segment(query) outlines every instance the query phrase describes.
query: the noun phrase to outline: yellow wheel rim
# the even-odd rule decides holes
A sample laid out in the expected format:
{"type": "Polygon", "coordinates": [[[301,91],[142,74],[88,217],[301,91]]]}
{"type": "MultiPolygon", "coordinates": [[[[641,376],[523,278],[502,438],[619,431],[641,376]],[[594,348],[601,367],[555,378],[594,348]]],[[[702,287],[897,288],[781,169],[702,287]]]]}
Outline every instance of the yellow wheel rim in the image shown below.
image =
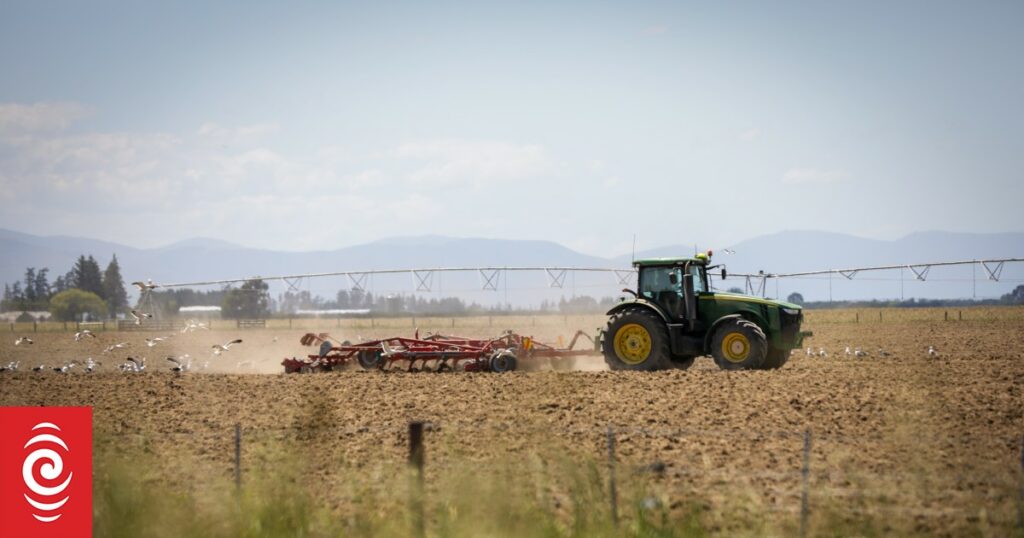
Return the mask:
{"type": "Polygon", "coordinates": [[[736,363],[742,362],[748,358],[750,353],[750,341],[745,335],[739,332],[734,332],[725,336],[722,342],[722,353],[726,360],[736,363]]]}
{"type": "Polygon", "coordinates": [[[622,326],[616,333],[614,339],[614,348],[619,359],[628,364],[633,365],[639,364],[648,358],[651,352],[652,346],[650,333],[641,325],[632,323],[622,326]]]}

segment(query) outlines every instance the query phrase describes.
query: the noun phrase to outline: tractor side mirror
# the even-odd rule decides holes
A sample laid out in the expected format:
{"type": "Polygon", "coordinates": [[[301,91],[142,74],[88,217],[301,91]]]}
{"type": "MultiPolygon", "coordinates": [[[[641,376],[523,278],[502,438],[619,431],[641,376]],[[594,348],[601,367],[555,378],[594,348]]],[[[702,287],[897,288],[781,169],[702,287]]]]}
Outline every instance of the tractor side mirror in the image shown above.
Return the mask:
{"type": "Polygon", "coordinates": [[[721,280],[726,280],[727,276],[727,271],[725,267],[724,266],[721,270],[721,280]]]}
{"type": "Polygon", "coordinates": [[[678,283],[678,278],[677,274],[673,272],[674,273],[670,273],[669,278],[670,284],[674,285],[678,283]]]}

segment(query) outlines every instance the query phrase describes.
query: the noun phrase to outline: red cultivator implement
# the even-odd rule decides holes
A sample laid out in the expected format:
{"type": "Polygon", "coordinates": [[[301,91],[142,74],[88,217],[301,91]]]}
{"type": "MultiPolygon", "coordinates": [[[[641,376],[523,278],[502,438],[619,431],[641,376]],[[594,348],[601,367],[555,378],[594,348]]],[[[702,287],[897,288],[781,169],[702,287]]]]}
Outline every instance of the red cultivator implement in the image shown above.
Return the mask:
{"type": "Polygon", "coordinates": [[[327,334],[306,333],[299,341],[305,346],[319,345],[319,352],[304,358],[286,358],[282,363],[286,373],[341,370],[354,362],[363,368],[384,370],[401,369],[411,372],[480,371],[500,372],[515,371],[522,361],[550,360],[552,364],[577,356],[599,354],[597,340],[578,330],[567,348],[558,348],[509,331],[496,338],[480,339],[432,334],[420,339],[418,330],[414,338],[395,337],[352,344],[347,341],[337,343],[327,334]],[[581,337],[592,345],[589,349],[573,349],[581,337]]]}

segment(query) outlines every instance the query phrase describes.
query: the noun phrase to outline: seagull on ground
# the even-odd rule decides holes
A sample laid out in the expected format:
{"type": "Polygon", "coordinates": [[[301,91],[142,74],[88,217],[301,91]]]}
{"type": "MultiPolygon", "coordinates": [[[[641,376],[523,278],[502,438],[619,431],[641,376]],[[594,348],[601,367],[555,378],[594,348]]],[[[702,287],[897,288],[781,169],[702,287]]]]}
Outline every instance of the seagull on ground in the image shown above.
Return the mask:
{"type": "Polygon", "coordinates": [[[170,356],[165,359],[170,362],[171,362],[175,365],[170,370],[174,372],[179,373],[187,371],[191,369],[192,361],[189,355],[186,354],[181,357],[176,358],[170,356]]]}
{"type": "Polygon", "coordinates": [[[73,360],[72,362],[64,365],[60,367],[54,367],[52,371],[59,373],[68,373],[76,364],[73,360]]]}
{"type": "Polygon", "coordinates": [[[138,359],[129,356],[126,360],[134,366],[130,367],[136,372],[140,372],[146,369],[146,358],[138,359]]]}
{"type": "Polygon", "coordinates": [[[92,338],[96,338],[96,336],[91,330],[87,329],[83,329],[75,334],[75,340],[76,342],[80,341],[84,338],[90,337],[92,338]]]}
{"type": "Polygon", "coordinates": [[[823,347],[819,347],[818,356],[822,358],[824,358],[828,356],[828,354],[824,349],[823,347]]]}
{"type": "Polygon", "coordinates": [[[870,356],[870,354],[866,351],[861,350],[859,347],[855,349],[854,354],[857,357],[863,357],[870,356]]]}
{"type": "Polygon", "coordinates": [[[0,372],[10,371],[12,372],[17,371],[19,364],[20,366],[20,361],[16,362],[12,361],[8,365],[4,367],[0,367],[0,372]]]}
{"type": "Polygon", "coordinates": [[[928,356],[931,357],[938,357],[938,352],[934,346],[929,346],[927,352],[928,356]]]}
{"type": "Polygon", "coordinates": [[[215,355],[220,355],[221,353],[229,350],[231,346],[242,343],[242,339],[236,339],[231,341],[224,344],[216,344],[212,346],[214,356],[215,355]]]}
{"type": "Polygon", "coordinates": [[[136,310],[131,310],[130,313],[135,319],[135,325],[141,325],[143,319],[153,318],[153,314],[140,312],[136,310]]]}
{"type": "Polygon", "coordinates": [[[17,346],[23,344],[31,345],[34,344],[34,341],[27,337],[20,337],[15,341],[15,345],[17,346]]]}
{"type": "Polygon", "coordinates": [[[34,372],[41,372],[45,370],[46,368],[45,364],[41,364],[37,366],[32,368],[33,373],[34,372]]]}
{"type": "Polygon", "coordinates": [[[92,373],[97,366],[102,364],[94,361],[92,357],[88,357],[85,362],[84,367],[84,371],[87,373],[92,373]]]}

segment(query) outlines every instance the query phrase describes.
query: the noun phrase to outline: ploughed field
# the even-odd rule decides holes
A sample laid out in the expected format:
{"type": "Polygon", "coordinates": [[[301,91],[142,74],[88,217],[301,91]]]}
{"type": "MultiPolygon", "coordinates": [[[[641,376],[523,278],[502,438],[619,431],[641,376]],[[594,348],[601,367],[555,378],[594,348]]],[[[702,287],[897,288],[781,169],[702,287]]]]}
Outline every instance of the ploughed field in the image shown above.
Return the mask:
{"type": "MultiPolygon", "coordinates": [[[[814,331],[812,358],[800,350],[778,371],[722,372],[704,357],[689,370],[642,373],[604,371],[601,358],[578,360],[573,371],[553,371],[550,366],[508,374],[351,371],[301,375],[276,374],[281,357],[308,353],[297,341],[305,329],[217,330],[180,334],[150,349],[142,340],[154,333],[99,332],[97,339],[77,343],[64,332],[28,334],[36,344],[13,346],[18,332],[0,338],[0,366],[20,359],[21,372],[0,374],[0,405],[92,405],[97,469],[106,464],[131,467],[154,484],[200,497],[233,481],[235,423],[241,424],[243,485],[264,477],[302,485],[316,504],[342,517],[390,511],[405,503],[400,480],[408,452],[406,433],[408,421],[426,420],[426,501],[459,494],[447,477],[466,474],[519,484],[515,476],[553,476],[576,464],[607,484],[608,427],[612,427],[622,519],[635,518],[632,498],[671,521],[692,521],[716,534],[792,534],[799,527],[806,432],[810,432],[807,482],[809,527],[812,533],[1007,535],[1017,523],[1022,481],[1021,446],[1024,422],[1024,308],[978,308],[959,311],[907,310],[855,311],[808,312],[805,327],[814,331]],[[89,355],[103,363],[95,374],[30,371],[38,362],[50,366],[89,355]],[[207,370],[179,375],[168,371],[164,355],[189,353],[197,367],[210,360],[207,370]],[[129,354],[147,356],[147,372],[123,374],[114,368],[129,354]],[[211,358],[210,346],[239,337],[245,342],[211,358]],[[126,340],[130,348],[103,355],[105,346],[126,340]],[[868,358],[844,355],[845,346],[870,352],[868,358]]],[[[525,495],[569,519],[574,501],[564,483],[537,479],[531,492],[510,486],[504,495],[525,495]]],[[[601,317],[513,329],[551,342],[580,328],[593,332],[601,317]]],[[[411,334],[410,326],[327,329],[343,339],[411,334]]],[[[483,325],[454,332],[475,336],[500,333],[500,328],[483,325]]],[[[601,490],[589,501],[604,508],[608,491],[601,490]]],[[[453,330],[421,324],[420,330],[453,330]]],[[[438,516],[429,510],[428,529],[438,516]]]]}

